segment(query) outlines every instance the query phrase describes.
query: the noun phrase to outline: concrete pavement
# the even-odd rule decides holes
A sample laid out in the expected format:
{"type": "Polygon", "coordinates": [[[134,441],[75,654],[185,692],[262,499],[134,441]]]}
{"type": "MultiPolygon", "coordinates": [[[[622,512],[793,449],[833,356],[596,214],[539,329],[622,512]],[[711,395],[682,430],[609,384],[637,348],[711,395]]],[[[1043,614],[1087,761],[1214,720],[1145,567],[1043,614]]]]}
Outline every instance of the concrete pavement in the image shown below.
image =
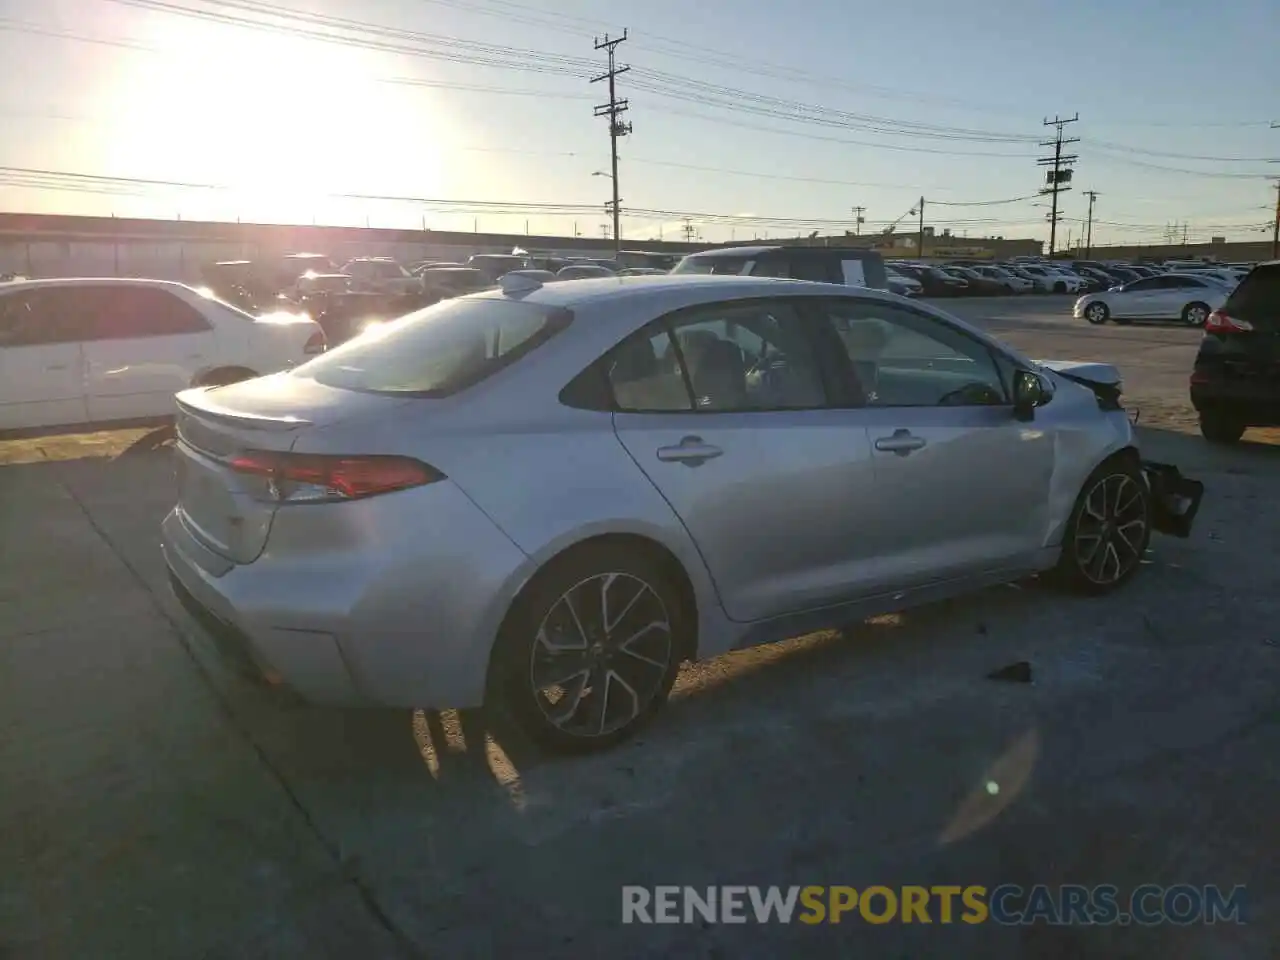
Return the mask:
{"type": "Polygon", "coordinates": [[[1186,329],[1077,329],[1048,312],[984,318],[1028,354],[1118,361],[1135,393],[1173,412],[1143,445],[1206,480],[1210,493],[1191,541],[1158,540],[1144,574],[1119,597],[1072,601],[1034,586],[1007,587],[861,627],[730,655],[685,671],[670,709],[640,740],[597,758],[549,760],[480,716],[341,712],[277,705],[224,673],[201,634],[167,596],[155,528],[174,497],[167,451],[117,453],[121,441],[51,444],[0,469],[0,864],[0,957],[774,956],[799,950],[811,955],[1268,957],[1280,938],[1275,804],[1280,800],[1279,597],[1272,558],[1280,523],[1274,502],[1280,447],[1255,442],[1223,453],[1185,434],[1186,409],[1173,383],[1195,346],[1186,329]],[[1253,922],[1249,926],[1071,929],[843,924],[835,927],[620,926],[621,884],[932,884],[945,883],[1247,883],[1253,922]],[[985,674],[1016,659],[1031,662],[1033,684],[999,684],[985,674]]]}

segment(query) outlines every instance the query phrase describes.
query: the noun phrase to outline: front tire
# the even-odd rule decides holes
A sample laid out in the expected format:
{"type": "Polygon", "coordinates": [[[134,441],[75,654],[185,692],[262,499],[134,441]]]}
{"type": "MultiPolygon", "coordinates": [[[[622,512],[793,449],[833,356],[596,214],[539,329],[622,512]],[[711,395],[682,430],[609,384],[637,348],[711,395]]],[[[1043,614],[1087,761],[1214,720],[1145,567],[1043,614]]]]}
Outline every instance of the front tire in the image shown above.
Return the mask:
{"type": "Polygon", "coordinates": [[[1200,417],[1200,432],[1207,441],[1218,444],[1235,444],[1242,438],[1247,426],[1241,421],[1220,414],[1202,413],[1200,417]]]}
{"type": "Polygon", "coordinates": [[[583,753],[609,748],[634,735],[661,709],[669,695],[695,628],[678,592],[654,564],[630,550],[605,545],[585,547],[544,568],[519,597],[504,622],[495,647],[492,692],[497,705],[536,743],[556,753],[583,753]]]}
{"type": "Polygon", "coordinates": [[[1091,595],[1107,594],[1121,587],[1136,574],[1150,539],[1151,531],[1150,490],[1139,466],[1133,458],[1118,458],[1106,462],[1096,469],[1086,481],[1069,518],[1064,535],[1062,553],[1052,576],[1059,584],[1073,592],[1091,595]]]}
{"type": "Polygon", "coordinates": [[[1090,324],[1097,325],[1101,325],[1106,323],[1110,316],[1110,312],[1107,304],[1098,301],[1088,304],[1084,311],[1084,317],[1090,324]]]}
{"type": "Polygon", "coordinates": [[[1194,302],[1185,306],[1181,316],[1182,322],[1187,325],[1193,327],[1203,327],[1207,320],[1211,309],[1206,304],[1199,302],[1194,302]]]}

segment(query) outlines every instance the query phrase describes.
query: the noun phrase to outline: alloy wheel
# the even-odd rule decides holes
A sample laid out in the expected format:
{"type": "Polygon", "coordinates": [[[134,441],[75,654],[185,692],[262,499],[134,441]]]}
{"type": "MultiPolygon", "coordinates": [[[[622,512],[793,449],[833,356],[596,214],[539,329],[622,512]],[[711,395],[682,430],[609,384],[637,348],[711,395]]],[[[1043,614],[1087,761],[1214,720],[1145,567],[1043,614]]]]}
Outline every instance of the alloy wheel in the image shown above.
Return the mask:
{"type": "Polygon", "coordinates": [[[529,677],[537,704],[546,720],[565,734],[585,738],[607,737],[635,721],[663,690],[674,652],[670,617],[663,599],[650,583],[629,573],[600,573],[578,582],[557,599],[539,625],[531,655],[529,677]]]}
{"type": "Polygon", "coordinates": [[[1105,307],[1099,303],[1093,303],[1086,308],[1085,315],[1088,321],[1095,324],[1100,324],[1105,322],[1107,312],[1105,307]]]}
{"type": "Polygon", "coordinates": [[[1184,316],[1185,322],[1189,325],[1195,327],[1202,327],[1206,323],[1208,316],[1208,309],[1199,304],[1194,304],[1187,307],[1184,316]]]}
{"type": "Polygon", "coordinates": [[[1077,521],[1075,540],[1076,559],[1083,576],[1096,585],[1102,586],[1117,583],[1139,563],[1146,541],[1148,518],[1145,494],[1134,478],[1125,474],[1112,474],[1099,480],[1088,493],[1077,521]]]}

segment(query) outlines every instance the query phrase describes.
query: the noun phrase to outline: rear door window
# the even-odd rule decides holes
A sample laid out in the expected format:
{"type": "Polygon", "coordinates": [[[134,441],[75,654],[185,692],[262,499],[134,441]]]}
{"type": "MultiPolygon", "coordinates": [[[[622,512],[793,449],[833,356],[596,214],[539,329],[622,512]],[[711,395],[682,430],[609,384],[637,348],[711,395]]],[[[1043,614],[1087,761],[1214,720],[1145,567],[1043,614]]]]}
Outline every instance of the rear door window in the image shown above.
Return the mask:
{"type": "Polygon", "coordinates": [[[450,396],[485,379],[531,352],[567,326],[571,318],[569,311],[535,304],[497,299],[450,300],[407,315],[294,369],[291,375],[307,377],[328,386],[365,392],[424,397],[450,396]]]}
{"type": "Polygon", "coordinates": [[[1270,264],[1254,268],[1230,295],[1224,310],[1230,315],[1247,321],[1257,327],[1272,330],[1280,329],[1280,264],[1270,264]]]}
{"type": "Polygon", "coordinates": [[[169,291],[155,287],[104,285],[100,286],[81,286],[74,288],[72,309],[79,315],[89,318],[92,326],[91,334],[84,339],[98,340],[133,339],[207,332],[211,325],[198,311],[169,291]]]}

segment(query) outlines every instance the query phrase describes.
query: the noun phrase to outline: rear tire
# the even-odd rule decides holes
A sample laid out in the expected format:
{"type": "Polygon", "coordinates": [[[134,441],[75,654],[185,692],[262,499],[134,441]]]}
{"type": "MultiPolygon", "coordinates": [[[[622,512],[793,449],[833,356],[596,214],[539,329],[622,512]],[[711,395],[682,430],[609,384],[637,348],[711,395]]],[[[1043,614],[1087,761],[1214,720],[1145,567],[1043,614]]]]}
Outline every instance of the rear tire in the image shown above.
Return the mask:
{"type": "Polygon", "coordinates": [[[1246,429],[1245,424],[1238,420],[1221,414],[1201,413],[1199,420],[1201,434],[1208,442],[1220,444],[1234,444],[1241,439],[1246,429]]]}
{"type": "Polygon", "coordinates": [[[606,749],[626,740],[647,724],[666,702],[686,651],[697,648],[692,642],[695,627],[679,593],[654,563],[630,550],[611,545],[588,545],[553,562],[537,574],[513,605],[502,626],[494,649],[490,688],[493,704],[539,745],[556,753],[582,753],[606,749]]]}
{"type": "Polygon", "coordinates": [[[1211,309],[1205,304],[1201,302],[1194,302],[1185,306],[1181,316],[1182,322],[1187,325],[1193,327],[1203,327],[1207,320],[1211,309]]]}
{"type": "Polygon", "coordinates": [[[1068,591],[1089,595],[1101,595],[1119,589],[1137,573],[1151,535],[1150,489],[1139,465],[1134,457],[1117,457],[1103,463],[1085,481],[1065,528],[1061,557],[1050,578],[1068,591]]]}

